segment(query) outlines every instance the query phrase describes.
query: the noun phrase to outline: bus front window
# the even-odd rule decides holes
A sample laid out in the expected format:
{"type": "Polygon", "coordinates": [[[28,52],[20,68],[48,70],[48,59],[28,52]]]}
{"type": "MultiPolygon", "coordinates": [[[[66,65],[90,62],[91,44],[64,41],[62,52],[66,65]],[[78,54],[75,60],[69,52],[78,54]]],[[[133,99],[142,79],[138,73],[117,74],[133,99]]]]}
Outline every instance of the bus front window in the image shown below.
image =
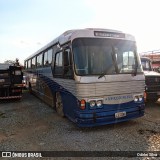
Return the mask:
{"type": "Polygon", "coordinates": [[[136,64],[137,61],[138,65],[137,71],[141,73],[141,70],[137,56],[135,53],[135,43],[131,41],[121,40],[112,39],[84,38],[80,38],[74,40],[72,45],[74,57],[75,70],[77,75],[93,75],[110,74],[131,73],[135,70],[136,64]]]}

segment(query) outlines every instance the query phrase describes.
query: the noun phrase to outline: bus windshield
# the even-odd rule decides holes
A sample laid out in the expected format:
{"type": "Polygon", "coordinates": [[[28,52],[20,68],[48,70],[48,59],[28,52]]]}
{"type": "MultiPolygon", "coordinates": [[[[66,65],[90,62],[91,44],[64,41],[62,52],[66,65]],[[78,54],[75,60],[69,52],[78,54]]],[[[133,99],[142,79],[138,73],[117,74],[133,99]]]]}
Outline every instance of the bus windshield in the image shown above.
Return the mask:
{"type": "Polygon", "coordinates": [[[77,75],[89,75],[114,74],[129,73],[138,72],[142,72],[142,68],[140,66],[140,61],[138,57],[137,58],[136,47],[135,42],[126,40],[114,39],[94,38],[78,38],[73,41],[72,46],[73,53],[74,57],[75,70],[77,75]]]}

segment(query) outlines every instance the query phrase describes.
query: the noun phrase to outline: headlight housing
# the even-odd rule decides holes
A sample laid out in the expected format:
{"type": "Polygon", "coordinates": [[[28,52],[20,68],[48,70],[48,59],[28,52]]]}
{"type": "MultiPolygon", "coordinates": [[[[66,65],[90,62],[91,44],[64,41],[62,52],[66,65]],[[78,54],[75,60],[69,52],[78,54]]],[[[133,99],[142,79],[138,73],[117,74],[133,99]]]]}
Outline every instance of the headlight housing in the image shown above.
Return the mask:
{"type": "Polygon", "coordinates": [[[103,99],[102,98],[100,99],[92,99],[88,100],[90,109],[102,108],[103,106],[103,99]]]}
{"type": "Polygon", "coordinates": [[[96,103],[98,108],[101,108],[103,103],[102,104],[102,100],[98,100],[96,103]]]}
{"type": "Polygon", "coordinates": [[[134,102],[138,102],[136,103],[141,102],[142,102],[144,97],[142,96],[144,95],[134,95],[134,102]]]}
{"type": "Polygon", "coordinates": [[[93,107],[95,107],[96,103],[95,101],[90,101],[90,105],[91,109],[93,107]]]}
{"type": "Polygon", "coordinates": [[[143,100],[143,96],[141,94],[139,97],[139,101],[142,101],[143,100]]]}
{"type": "Polygon", "coordinates": [[[138,96],[135,96],[134,99],[135,102],[138,102],[139,98],[138,96]]]}

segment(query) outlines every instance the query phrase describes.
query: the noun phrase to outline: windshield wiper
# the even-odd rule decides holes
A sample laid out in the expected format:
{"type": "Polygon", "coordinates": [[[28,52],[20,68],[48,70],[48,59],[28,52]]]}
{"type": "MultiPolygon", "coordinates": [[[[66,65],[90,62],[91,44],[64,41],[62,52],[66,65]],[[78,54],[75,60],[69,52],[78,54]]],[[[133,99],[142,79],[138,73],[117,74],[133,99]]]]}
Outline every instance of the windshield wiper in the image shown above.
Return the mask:
{"type": "Polygon", "coordinates": [[[111,52],[113,63],[115,68],[115,72],[118,73],[118,68],[117,61],[115,48],[112,46],[112,52],[111,52]]]}
{"type": "Polygon", "coordinates": [[[132,75],[136,76],[137,74],[138,65],[136,52],[135,50],[134,53],[135,65],[134,74],[132,75]]]}
{"type": "Polygon", "coordinates": [[[105,76],[105,73],[103,71],[98,78],[99,79],[105,76]]]}

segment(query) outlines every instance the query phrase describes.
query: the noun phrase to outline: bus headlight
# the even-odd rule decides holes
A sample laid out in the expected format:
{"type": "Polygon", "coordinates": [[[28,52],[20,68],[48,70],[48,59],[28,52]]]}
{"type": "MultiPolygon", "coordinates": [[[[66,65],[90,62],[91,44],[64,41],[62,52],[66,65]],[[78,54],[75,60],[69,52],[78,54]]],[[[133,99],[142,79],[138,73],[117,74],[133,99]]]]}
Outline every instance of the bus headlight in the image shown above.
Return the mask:
{"type": "Polygon", "coordinates": [[[139,101],[142,101],[143,100],[143,96],[141,94],[139,97],[139,101]]]}
{"type": "Polygon", "coordinates": [[[135,95],[134,98],[134,102],[142,102],[143,100],[143,95],[135,95]]]}
{"type": "Polygon", "coordinates": [[[94,101],[90,101],[90,107],[94,107],[96,104],[96,102],[94,101]]]}
{"type": "Polygon", "coordinates": [[[102,100],[98,100],[96,103],[98,108],[102,107],[102,100]]]}
{"type": "Polygon", "coordinates": [[[135,102],[138,102],[139,99],[138,96],[135,96],[134,99],[135,102]]]}

